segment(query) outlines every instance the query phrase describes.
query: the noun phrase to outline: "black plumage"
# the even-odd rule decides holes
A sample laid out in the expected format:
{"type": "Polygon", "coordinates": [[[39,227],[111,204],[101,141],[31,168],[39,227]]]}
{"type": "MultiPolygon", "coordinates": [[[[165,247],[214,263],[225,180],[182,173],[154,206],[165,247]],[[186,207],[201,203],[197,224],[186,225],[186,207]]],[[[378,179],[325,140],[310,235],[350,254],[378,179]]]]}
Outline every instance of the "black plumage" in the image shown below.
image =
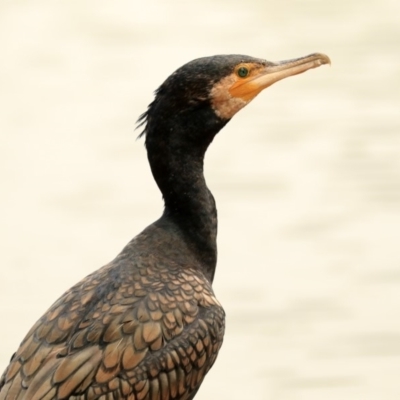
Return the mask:
{"type": "Polygon", "coordinates": [[[262,90],[279,80],[329,62],[329,58],[319,53],[277,64],[241,55],[217,56],[197,59],[178,69],[161,85],[147,111],[140,117],[149,160],[154,178],[163,195],[165,206],[162,216],[131,241],[113,261],[80,281],[57,300],[27,334],[0,380],[0,400],[61,400],[65,399],[98,400],[122,399],[128,400],[189,400],[194,398],[207,372],[213,365],[223,340],[225,321],[224,311],[213,293],[212,285],[217,261],[217,213],[214,199],[205,182],[203,166],[205,152],[215,136],[233,116],[262,90]]]}

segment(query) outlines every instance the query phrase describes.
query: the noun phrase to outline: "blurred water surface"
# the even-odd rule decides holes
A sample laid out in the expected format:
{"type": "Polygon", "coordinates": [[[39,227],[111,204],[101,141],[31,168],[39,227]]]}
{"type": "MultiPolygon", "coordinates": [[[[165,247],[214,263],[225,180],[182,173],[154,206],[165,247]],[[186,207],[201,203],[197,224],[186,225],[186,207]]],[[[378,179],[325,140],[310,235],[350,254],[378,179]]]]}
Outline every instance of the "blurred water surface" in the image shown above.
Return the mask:
{"type": "Polygon", "coordinates": [[[398,399],[400,395],[398,372],[400,368],[400,156],[400,2],[391,0],[353,1],[255,1],[149,2],[83,0],[79,1],[3,1],[0,5],[0,129],[1,231],[0,307],[1,329],[0,366],[1,371],[27,331],[58,296],[77,281],[115,256],[127,241],[160,215],[162,208],[161,197],[151,177],[142,140],[136,141],[135,121],[151,100],[153,91],[175,68],[196,57],[221,53],[241,53],[273,60],[291,58],[317,51],[330,55],[333,67],[323,67],[274,85],[238,114],[216,138],[206,157],[206,178],[217,200],[219,215],[219,262],[214,288],[227,313],[227,335],[217,363],[205,381],[196,399],[326,399],[398,399]]]}

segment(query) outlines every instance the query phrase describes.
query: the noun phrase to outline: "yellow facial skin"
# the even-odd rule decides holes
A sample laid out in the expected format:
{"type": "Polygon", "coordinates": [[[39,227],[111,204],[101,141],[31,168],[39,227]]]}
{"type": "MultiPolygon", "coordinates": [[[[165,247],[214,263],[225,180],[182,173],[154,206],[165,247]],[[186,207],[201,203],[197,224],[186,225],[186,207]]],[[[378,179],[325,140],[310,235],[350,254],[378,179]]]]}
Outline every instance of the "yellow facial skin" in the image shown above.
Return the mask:
{"type": "Polygon", "coordinates": [[[236,66],[234,72],[217,83],[211,91],[212,103],[215,112],[222,118],[231,119],[233,115],[247,104],[263,90],[279,80],[302,73],[310,69],[318,67],[325,64],[330,64],[330,58],[323,54],[316,53],[304,57],[273,63],[264,64],[254,63],[241,63],[236,66]]]}

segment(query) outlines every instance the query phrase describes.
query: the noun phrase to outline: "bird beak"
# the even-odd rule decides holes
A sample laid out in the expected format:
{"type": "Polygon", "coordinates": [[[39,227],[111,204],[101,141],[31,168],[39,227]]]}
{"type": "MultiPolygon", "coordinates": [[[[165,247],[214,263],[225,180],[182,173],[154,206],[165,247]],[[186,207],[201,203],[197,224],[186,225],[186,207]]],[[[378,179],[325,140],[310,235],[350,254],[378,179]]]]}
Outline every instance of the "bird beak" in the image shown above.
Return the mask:
{"type": "Polygon", "coordinates": [[[330,64],[331,62],[328,56],[319,53],[315,53],[307,56],[295,59],[282,61],[275,63],[268,63],[268,65],[257,70],[247,78],[237,80],[231,87],[229,90],[230,94],[234,97],[238,97],[247,102],[251,100],[264,89],[270,86],[274,83],[285,78],[302,73],[310,69],[319,67],[324,64],[330,64]]]}

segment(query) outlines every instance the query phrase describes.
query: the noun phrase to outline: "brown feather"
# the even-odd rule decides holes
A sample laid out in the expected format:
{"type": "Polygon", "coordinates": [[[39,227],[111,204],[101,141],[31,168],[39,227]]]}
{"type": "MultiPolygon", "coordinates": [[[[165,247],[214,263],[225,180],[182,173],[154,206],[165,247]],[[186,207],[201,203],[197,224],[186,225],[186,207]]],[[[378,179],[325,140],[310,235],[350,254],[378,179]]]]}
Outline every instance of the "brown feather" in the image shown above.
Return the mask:
{"type": "Polygon", "coordinates": [[[151,321],[144,324],[143,325],[142,336],[143,334],[143,340],[147,343],[151,343],[161,336],[161,329],[160,324],[152,321],[151,321]]]}

